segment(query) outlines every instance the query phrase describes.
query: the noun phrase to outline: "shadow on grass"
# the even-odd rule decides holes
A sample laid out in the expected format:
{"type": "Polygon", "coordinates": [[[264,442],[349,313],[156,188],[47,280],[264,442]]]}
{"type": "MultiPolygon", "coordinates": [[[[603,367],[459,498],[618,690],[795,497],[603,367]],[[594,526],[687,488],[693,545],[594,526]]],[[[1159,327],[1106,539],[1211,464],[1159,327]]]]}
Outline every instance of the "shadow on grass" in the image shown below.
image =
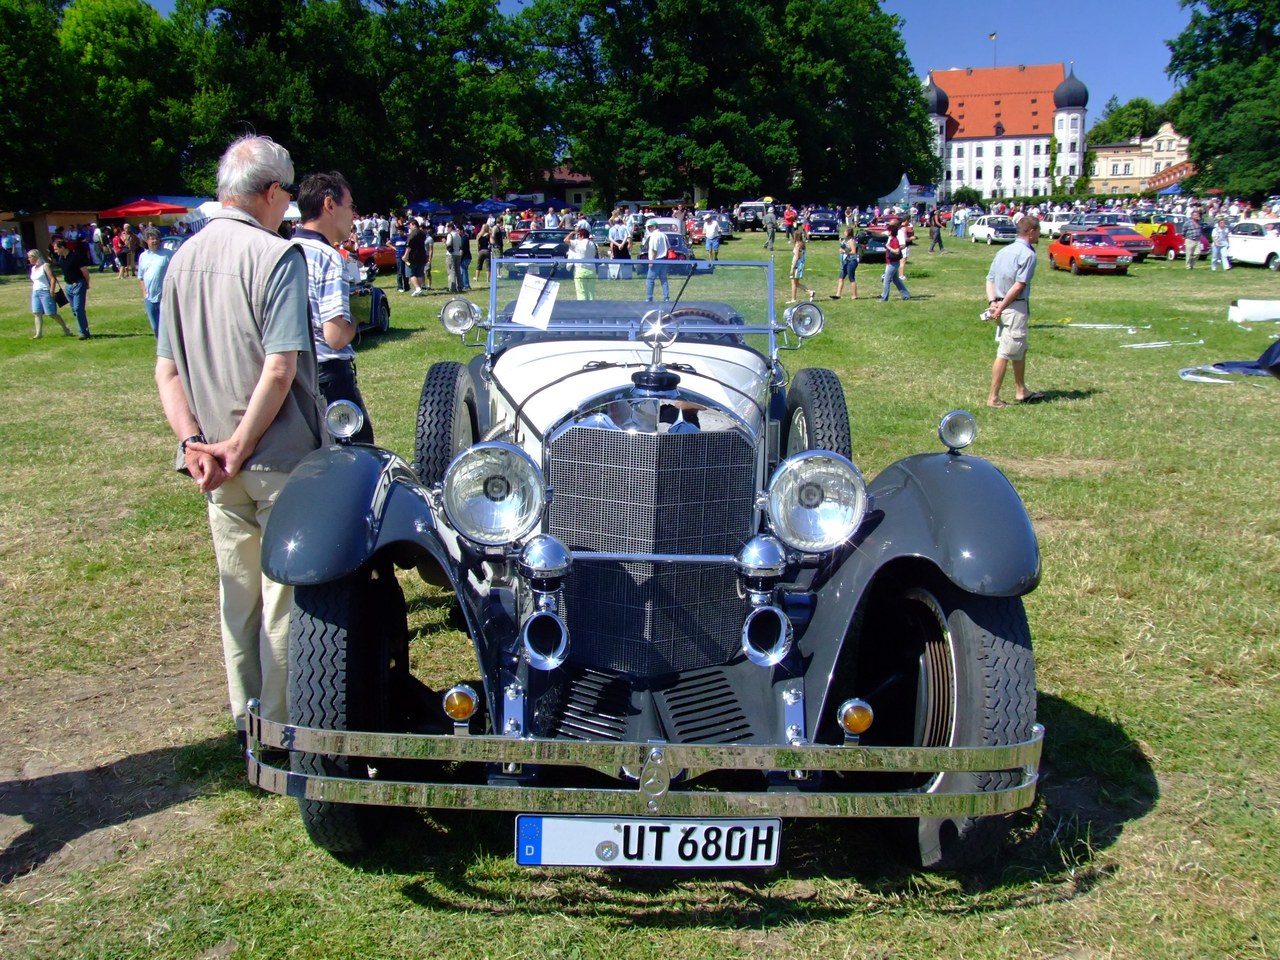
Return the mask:
{"type": "Polygon", "coordinates": [[[1041,694],[1038,713],[1048,729],[1038,798],[1034,807],[1010,818],[1009,839],[985,867],[963,872],[937,873],[920,870],[909,854],[912,821],[786,821],[781,865],[770,871],[540,870],[524,873],[491,863],[510,863],[514,841],[512,816],[476,811],[433,811],[430,820],[367,856],[349,862],[355,869],[406,874],[405,896],[423,908],[535,915],[562,914],[614,917],[631,925],[672,927],[766,925],[844,916],[852,901],[866,906],[892,906],[909,899],[913,909],[945,914],[996,911],[1070,900],[1091,890],[1115,868],[1107,852],[1128,823],[1146,815],[1155,806],[1159,789],[1144,751],[1120,727],[1054,696],[1041,694]],[[539,891],[537,897],[514,895],[526,879],[539,891]]]}
{"type": "Polygon", "coordinates": [[[1041,405],[1069,401],[1077,401],[1090,399],[1101,392],[1098,388],[1088,388],[1084,389],[1064,390],[1047,389],[1040,392],[1044,395],[1029,405],[1041,405]]]}
{"type": "Polygon", "coordinates": [[[39,777],[0,782],[0,815],[24,818],[29,827],[0,851],[0,884],[5,884],[39,867],[66,846],[101,828],[123,824],[194,798],[206,790],[211,779],[219,789],[234,788],[236,775],[244,782],[244,766],[230,734],[206,739],[196,744],[164,748],[127,756],[113,763],[87,769],[54,773],[39,777]]]}

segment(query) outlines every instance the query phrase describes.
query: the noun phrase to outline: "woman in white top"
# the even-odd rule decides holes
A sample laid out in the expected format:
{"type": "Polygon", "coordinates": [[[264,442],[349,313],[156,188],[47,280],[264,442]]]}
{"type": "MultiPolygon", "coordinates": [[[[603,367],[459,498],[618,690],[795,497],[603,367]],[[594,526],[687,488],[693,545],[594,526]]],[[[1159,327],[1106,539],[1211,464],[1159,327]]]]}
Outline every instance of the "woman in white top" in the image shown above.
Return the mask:
{"type": "Polygon", "coordinates": [[[58,322],[66,336],[71,336],[71,331],[58,312],[54,294],[59,288],[58,282],[53,270],[39,250],[31,249],[27,254],[32,285],[31,306],[35,327],[34,339],[41,338],[43,329],[43,318],[48,315],[58,322]]]}
{"type": "MultiPolygon", "coordinates": [[[[570,232],[566,238],[568,250],[567,256],[569,261],[595,259],[599,256],[597,246],[591,238],[589,228],[582,227],[570,232]]],[[[572,267],[577,300],[595,300],[596,264],[577,264],[572,267]]]]}

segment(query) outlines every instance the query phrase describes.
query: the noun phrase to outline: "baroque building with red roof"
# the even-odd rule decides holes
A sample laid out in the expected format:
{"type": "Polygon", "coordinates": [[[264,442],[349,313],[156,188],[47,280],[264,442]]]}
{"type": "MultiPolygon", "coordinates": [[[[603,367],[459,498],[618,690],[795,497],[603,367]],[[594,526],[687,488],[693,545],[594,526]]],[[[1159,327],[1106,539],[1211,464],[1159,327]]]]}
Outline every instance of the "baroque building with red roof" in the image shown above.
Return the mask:
{"type": "Polygon", "coordinates": [[[1087,87],[1061,63],[1043,65],[931,70],[925,92],[943,175],[939,185],[941,198],[948,198],[960,187],[974,188],[985,198],[1047,195],[1054,192],[1054,183],[1073,182],[1085,172],[1087,87]]]}

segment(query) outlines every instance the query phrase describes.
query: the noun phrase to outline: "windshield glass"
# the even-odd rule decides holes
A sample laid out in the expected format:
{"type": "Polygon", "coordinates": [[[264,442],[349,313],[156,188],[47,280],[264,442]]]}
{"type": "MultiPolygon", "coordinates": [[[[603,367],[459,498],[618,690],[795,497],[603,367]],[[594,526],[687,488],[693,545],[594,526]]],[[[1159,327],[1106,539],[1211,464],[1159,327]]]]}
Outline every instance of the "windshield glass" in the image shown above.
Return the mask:
{"type": "Polygon", "coordinates": [[[534,339],[639,338],[647,317],[657,308],[675,320],[680,340],[699,339],[747,344],[765,354],[772,354],[771,328],[774,321],[774,266],[767,262],[733,263],[694,260],[524,259],[500,258],[495,263],[490,289],[488,349],[492,352],[514,342],[534,339]]]}

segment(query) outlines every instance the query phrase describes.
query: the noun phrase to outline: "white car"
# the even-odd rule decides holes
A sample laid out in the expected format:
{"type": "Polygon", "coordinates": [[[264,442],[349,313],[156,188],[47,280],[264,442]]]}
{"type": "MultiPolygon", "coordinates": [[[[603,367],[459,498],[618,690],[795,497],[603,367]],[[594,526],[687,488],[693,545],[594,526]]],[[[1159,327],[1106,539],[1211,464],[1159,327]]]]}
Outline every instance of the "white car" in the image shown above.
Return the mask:
{"type": "Polygon", "coordinates": [[[1280,221],[1275,218],[1241,220],[1229,228],[1228,258],[1234,263],[1245,263],[1259,265],[1264,265],[1273,270],[1280,270],[1280,221]]]}
{"type": "Polygon", "coordinates": [[[938,424],[943,448],[898,460],[868,482],[853,462],[848,407],[839,377],[827,368],[784,369],[783,360],[825,324],[820,306],[801,302],[778,316],[772,263],[722,261],[678,275],[675,263],[620,270],[614,261],[538,260],[556,270],[512,276],[500,257],[491,272],[487,314],[469,300],[447,300],[440,322],[477,356],[431,364],[423,382],[411,462],[384,448],[349,442],[361,411],[340,400],[326,416],[335,440],[300,463],[279,495],[264,535],[264,571],[293,588],[288,725],[261,717],[257,700],[249,704],[248,767],[253,784],[294,798],[313,841],[341,856],[362,850],[392,826],[384,805],[517,812],[515,862],[533,867],[772,868],[792,818],[912,817],[905,835],[922,863],[949,866],[998,852],[1009,812],[1032,804],[1044,729],[1035,723],[1034,654],[1022,597],[1036,587],[1042,567],[1031,517],[1003,473],[965,448],[975,435],[973,415],[955,410],[938,424]],[[409,653],[411,632],[397,570],[452,587],[475,654],[426,673],[409,653]]]}
{"type": "Polygon", "coordinates": [[[1002,215],[988,215],[977,218],[969,227],[969,234],[973,243],[984,242],[988,244],[1013,242],[1017,237],[1017,229],[1015,223],[1010,217],[1002,215]]]}
{"type": "Polygon", "coordinates": [[[1041,227],[1044,234],[1052,238],[1058,237],[1065,226],[1071,218],[1072,214],[1064,212],[1062,213],[1053,213],[1047,214],[1041,218],[1041,227]]]}

